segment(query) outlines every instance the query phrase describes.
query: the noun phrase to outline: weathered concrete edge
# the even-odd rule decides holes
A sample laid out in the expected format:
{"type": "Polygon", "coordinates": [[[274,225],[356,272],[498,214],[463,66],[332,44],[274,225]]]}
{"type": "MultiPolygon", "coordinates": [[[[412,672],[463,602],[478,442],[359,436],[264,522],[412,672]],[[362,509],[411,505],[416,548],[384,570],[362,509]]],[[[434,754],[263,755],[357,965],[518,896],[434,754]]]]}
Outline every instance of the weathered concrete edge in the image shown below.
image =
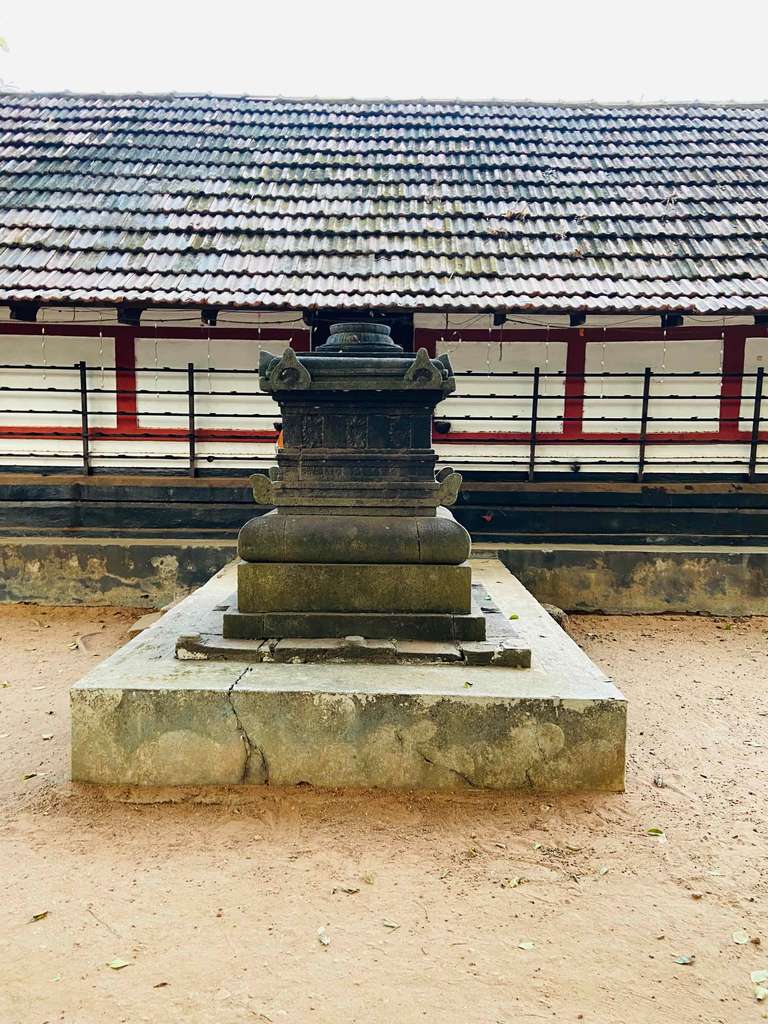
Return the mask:
{"type": "Polygon", "coordinates": [[[234,557],[237,542],[192,539],[178,540],[133,538],[125,539],[51,537],[2,537],[0,541],[0,603],[25,602],[59,605],[94,605],[160,608],[186,595],[202,584],[234,557]]]}
{"type": "Polygon", "coordinates": [[[587,545],[536,545],[474,545],[474,555],[486,554],[496,557],[542,602],[554,604],[570,612],[600,612],[618,614],[693,613],[732,616],[768,615],[768,548],[632,546],[606,547],[587,545]]]}
{"type": "Polygon", "coordinates": [[[178,663],[171,658],[175,636],[206,613],[200,602],[215,606],[230,593],[235,579],[231,565],[76,684],[71,690],[73,781],[118,786],[209,786],[267,782],[277,785],[304,782],[326,787],[531,790],[550,792],[585,789],[615,791],[623,789],[626,705],[622,695],[496,561],[479,562],[476,571],[487,587],[501,578],[507,590],[493,597],[512,602],[523,613],[515,626],[536,637],[540,646],[536,669],[500,671],[482,668],[462,671],[445,686],[446,670],[435,666],[407,673],[407,687],[398,676],[384,674],[385,689],[361,690],[356,666],[267,666],[269,675],[238,663],[178,663]],[[555,659],[569,678],[563,682],[546,669],[555,659]],[[471,694],[462,687],[468,675],[472,681],[471,694]],[[317,743],[308,745],[305,738],[315,731],[317,743]],[[434,692],[436,678],[445,692],[434,692]],[[274,758],[275,743],[283,754],[274,758]]]}
{"type": "MultiPolygon", "coordinates": [[[[540,601],[555,604],[567,611],[621,613],[697,613],[721,615],[768,615],[768,548],[628,546],[493,544],[474,544],[474,556],[497,556],[540,601]]],[[[163,607],[201,585],[235,556],[235,540],[136,538],[0,537],[0,602],[27,602],[43,604],[163,607]]]]}

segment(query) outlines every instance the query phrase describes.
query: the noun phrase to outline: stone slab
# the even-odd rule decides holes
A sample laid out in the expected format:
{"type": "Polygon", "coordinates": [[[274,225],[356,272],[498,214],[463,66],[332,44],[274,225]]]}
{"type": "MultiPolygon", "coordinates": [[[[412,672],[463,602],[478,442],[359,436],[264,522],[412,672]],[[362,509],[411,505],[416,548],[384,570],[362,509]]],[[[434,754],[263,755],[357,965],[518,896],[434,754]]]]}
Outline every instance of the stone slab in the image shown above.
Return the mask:
{"type": "Polygon", "coordinates": [[[233,608],[227,610],[223,617],[223,636],[229,639],[244,639],[282,637],[336,637],[340,635],[363,635],[372,639],[387,639],[395,637],[441,641],[483,640],[485,636],[486,618],[478,610],[466,615],[428,613],[371,613],[283,612],[245,613],[233,608]]]}
{"type": "Polygon", "coordinates": [[[443,665],[253,664],[241,661],[177,661],[173,655],[177,636],[196,631],[202,618],[217,631],[236,578],[233,564],[96,668],[71,689],[73,781],[122,786],[189,786],[255,784],[373,787],[440,790],[621,791],[624,783],[626,703],[619,691],[554,622],[497,560],[477,563],[475,572],[505,616],[516,614],[515,628],[534,651],[530,669],[443,665]]]}
{"type": "Polygon", "coordinates": [[[369,664],[458,663],[474,665],[486,665],[502,668],[528,668],[531,664],[531,649],[518,637],[505,637],[482,643],[470,642],[466,654],[464,642],[446,643],[415,640],[369,639],[362,637],[233,640],[211,633],[205,634],[179,635],[176,642],[176,658],[181,661],[238,660],[251,663],[266,662],[369,664]]]}
{"type": "Polygon", "coordinates": [[[319,563],[253,563],[241,561],[238,566],[238,609],[244,613],[307,612],[375,612],[468,614],[471,609],[471,572],[468,565],[319,563]]]}

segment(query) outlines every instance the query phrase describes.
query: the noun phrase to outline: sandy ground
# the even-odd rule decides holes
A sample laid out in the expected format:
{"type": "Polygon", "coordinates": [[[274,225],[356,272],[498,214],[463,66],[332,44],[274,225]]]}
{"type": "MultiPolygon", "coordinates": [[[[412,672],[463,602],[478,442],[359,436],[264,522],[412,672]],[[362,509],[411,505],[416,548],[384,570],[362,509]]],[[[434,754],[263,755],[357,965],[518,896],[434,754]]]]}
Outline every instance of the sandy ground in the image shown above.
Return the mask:
{"type": "Polygon", "coordinates": [[[478,795],[447,797],[264,790],[249,799],[213,804],[119,804],[67,784],[67,685],[126,639],[130,610],[0,607],[0,1021],[4,1024],[155,1022],[330,1022],[451,1022],[492,1024],[534,1021],[641,1022],[750,1022],[768,1015],[754,995],[749,972],[768,967],[766,788],[768,761],[768,620],[734,621],[676,617],[583,617],[571,621],[575,637],[618,682],[632,703],[627,794],[559,799],[478,795]],[[740,929],[756,941],[734,942],[740,929]]]}

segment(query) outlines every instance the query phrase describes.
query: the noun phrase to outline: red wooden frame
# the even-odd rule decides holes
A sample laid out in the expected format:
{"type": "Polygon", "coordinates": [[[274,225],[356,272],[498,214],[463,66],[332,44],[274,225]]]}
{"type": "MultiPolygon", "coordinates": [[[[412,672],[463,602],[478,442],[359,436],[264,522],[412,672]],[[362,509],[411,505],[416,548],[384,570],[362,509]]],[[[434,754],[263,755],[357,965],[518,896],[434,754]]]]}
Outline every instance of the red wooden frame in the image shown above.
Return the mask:
{"type": "MultiPolygon", "coordinates": [[[[747,337],[768,337],[768,327],[761,325],[672,327],[667,329],[599,327],[456,329],[415,328],[414,348],[424,347],[433,356],[439,342],[496,343],[563,342],[567,344],[563,431],[538,431],[537,440],[541,443],[637,443],[636,432],[583,432],[586,347],[589,342],[723,340],[723,357],[718,430],[696,432],[648,432],[647,441],[692,444],[749,441],[750,433],[739,428],[745,345],[747,337]]],[[[0,336],[69,336],[114,338],[115,348],[116,386],[116,427],[92,428],[89,433],[90,438],[157,441],[186,439],[186,428],[142,428],[139,424],[137,393],[136,341],[140,339],[187,340],[249,340],[290,342],[297,351],[309,351],[311,334],[309,328],[245,327],[180,327],[168,322],[134,327],[116,324],[28,323],[0,322],[0,336]]],[[[529,431],[453,431],[449,434],[434,434],[434,442],[444,445],[484,442],[515,444],[528,442],[529,431]]],[[[275,439],[275,430],[197,429],[197,440],[259,441],[270,442],[275,439]]],[[[28,437],[79,438],[80,427],[0,427],[0,437],[28,437]]],[[[760,432],[761,441],[768,439],[768,430],[760,432]]]]}
{"type": "MultiPolygon", "coordinates": [[[[744,443],[750,441],[750,432],[739,428],[745,345],[747,337],[768,337],[768,325],[736,325],[732,326],[687,326],[674,328],[548,327],[514,329],[494,328],[453,329],[417,328],[414,332],[414,347],[424,347],[434,356],[439,342],[485,343],[512,342],[530,343],[563,342],[567,345],[562,433],[537,432],[537,440],[542,443],[564,443],[576,440],[580,443],[637,443],[637,434],[609,432],[584,432],[583,425],[585,387],[586,347],[588,343],[617,343],[633,341],[697,341],[720,340],[723,345],[723,358],[718,429],[710,431],[647,432],[647,443],[670,442],[689,444],[716,442],[744,443]]],[[[529,432],[457,432],[452,430],[450,435],[438,435],[434,438],[441,443],[462,443],[472,441],[492,441],[503,444],[530,440],[529,432]]],[[[767,430],[759,432],[761,440],[768,439],[767,430]]]]}
{"type": "MultiPolygon", "coordinates": [[[[101,337],[115,340],[116,427],[91,427],[87,435],[93,440],[119,439],[130,441],[177,441],[187,439],[188,431],[184,428],[144,428],[139,425],[137,386],[136,340],[215,340],[217,335],[224,340],[288,341],[296,351],[310,351],[310,332],[308,328],[236,327],[180,327],[162,323],[134,327],[108,323],[98,326],[73,322],[69,324],[1,322],[0,336],[58,336],[101,337]]],[[[273,442],[276,436],[274,429],[260,431],[213,428],[198,428],[194,433],[198,441],[215,440],[229,440],[235,442],[273,442]]],[[[0,437],[17,438],[49,437],[66,439],[81,437],[80,427],[12,427],[0,425],[0,437]]]]}

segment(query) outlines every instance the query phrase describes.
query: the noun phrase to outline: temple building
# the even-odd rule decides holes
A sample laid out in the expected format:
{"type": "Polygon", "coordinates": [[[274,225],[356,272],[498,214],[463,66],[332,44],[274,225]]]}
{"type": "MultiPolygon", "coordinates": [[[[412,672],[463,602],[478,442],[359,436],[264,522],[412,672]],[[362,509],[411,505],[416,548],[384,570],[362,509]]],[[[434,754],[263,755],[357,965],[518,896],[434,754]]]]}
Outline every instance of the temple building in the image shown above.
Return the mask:
{"type": "Polygon", "coordinates": [[[756,543],[768,537],[768,430],[763,373],[768,351],[768,105],[616,105],[260,99],[240,96],[9,94],[0,95],[0,524],[1,531],[229,535],[253,514],[249,474],[274,464],[280,409],[258,383],[261,351],[313,352],[343,321],[385,323],[402,349],[449,356],[457,387],[437,408],[432,440],[439,457],[465,476],[455,516],[475,537],[496,541],[756,543]]]}

